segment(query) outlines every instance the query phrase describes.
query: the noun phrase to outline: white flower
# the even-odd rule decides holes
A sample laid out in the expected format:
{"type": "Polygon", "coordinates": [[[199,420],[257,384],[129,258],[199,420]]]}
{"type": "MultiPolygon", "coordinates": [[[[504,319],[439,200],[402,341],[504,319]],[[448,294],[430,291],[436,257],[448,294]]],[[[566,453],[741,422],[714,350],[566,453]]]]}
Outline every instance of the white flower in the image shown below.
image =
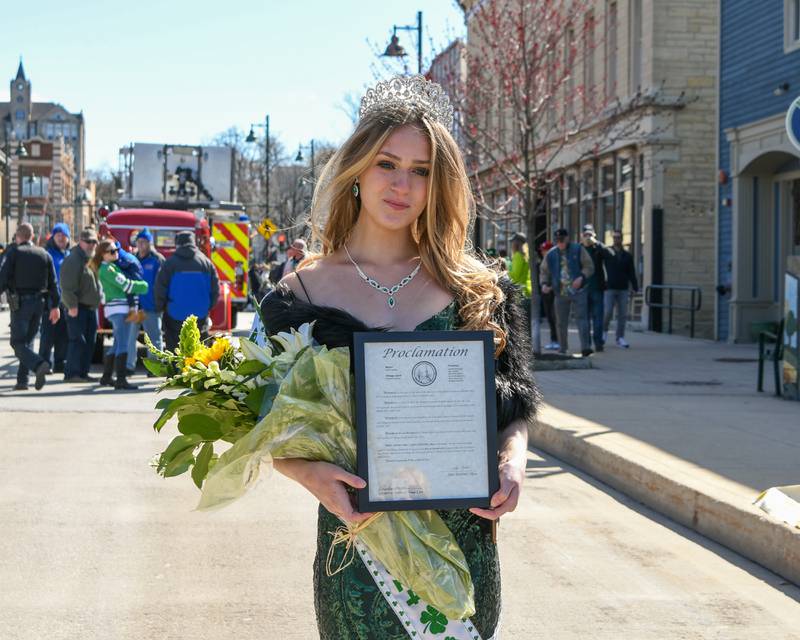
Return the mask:
{"type": "Polygon", "coordinates": [[[314,322],[302,324],[298,329],[292,328],[290,333],[284,332],[280,332],[272,337],[272,340],[280,344],[283,349],[284,353],[289,355],[293,358],[304,348],[313,344],[312,334],[314,322]]]}
{"type": "Polygon", "coordinates": [[[268,344],[264,347],[261,347],[249,340],[245,339],[240,339],[240,348],[245,357],[246,360],[255,360],[261,362],[266,365],[271,365],[273,358],[271,349],[268,344]]]}

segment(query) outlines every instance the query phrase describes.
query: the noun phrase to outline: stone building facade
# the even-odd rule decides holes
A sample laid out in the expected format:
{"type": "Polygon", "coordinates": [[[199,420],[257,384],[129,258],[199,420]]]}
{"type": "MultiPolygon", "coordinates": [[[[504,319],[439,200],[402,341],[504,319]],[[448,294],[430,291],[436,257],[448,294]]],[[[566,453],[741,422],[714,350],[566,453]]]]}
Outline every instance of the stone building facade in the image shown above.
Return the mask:
{"type": "MultiPolygon", "coordinates": [[[[715,135],[719,32],[718,3],[713,0],[590,0],[573,5],[582,7],[564,19],[554,55],[565,67],[554,93],[552,128],[537,143],[537,153],[549,157],[548,176],[539,198],[542,222],[536,244],[551,237],[556,228],[567,227],[576,240],[584,223],[593,224],[601,241],[610,243],[612,230],[619,229],[634,256],[642,289],[650,285],[687,285],[699,287],[703,302],[696,318],[696,336],[714,337],[716,299],[715,258],[715,211],[716,191],[715,135]],[[581,119],[582,102],[576,96],[593,96],[595,112],[581,119]]],[[[497,0],[461,1],[468,25],[468,55],[475,55],[469,39],[481,37],[474,26],[487,3],[497,0]]],[[[647,308],[641,297],[631,299],[636,311],[651,327],[666,329],[666,313],[647,308]]],[[[676,311],[674,331],[689,332],[689,313],[676,311]]],[[[488,224],[479,241],[487,245],[496,242],[496,225],[488,224]]],[[[674,302],[689,304],[688,293],[676,292],[674,302]]]]}
{"type": "MultiPolygon", "coordinates": [[[[39,232],[47,231],[47,226],[57,221],[65,221],[75,228],[82,225],[81,209],[75,209],[75,191],[83,188],[85,181],[85,124],[83,114],[70,112],[58,103],[33,101],[31,84],[20,61],[16,75],[9,84],[9,102],[0,102],[0,121],[3,131],[3,146],[9,148],[9,170],[5,182],[8,191],[3,215],[10,213],[11,220],[19,220],[27,216],[39,232]],[[24,145],[28,156],[18,157],[14,152],[20,142],[24,145]]],[[[0,229],[0,236],[5,236],[5,224],[0,229]]]]}

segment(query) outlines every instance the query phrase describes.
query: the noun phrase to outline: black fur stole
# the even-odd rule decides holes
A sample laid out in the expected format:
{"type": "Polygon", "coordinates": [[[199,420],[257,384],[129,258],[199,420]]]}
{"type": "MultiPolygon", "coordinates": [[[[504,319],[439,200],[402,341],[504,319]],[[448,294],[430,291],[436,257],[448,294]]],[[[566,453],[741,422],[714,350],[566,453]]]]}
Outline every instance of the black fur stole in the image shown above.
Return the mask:
{"type": "MultiPolygon", "coordinates": [[[[535,417],[539,396],[532,377],[530,366],[532,355],[529,343],[529,333],[524,314],[519,304],[519,290],[505,277],[498,282],[507,299],[495,311],[495,320],[507,333],[507,346],[496,361],[496,383],[498,428],[502,429],[516,419],[531,420],[535,417]]],[[[346,311],[332,307],[316,305],[298,298],[288,287],[276,287],[261,301],[261,310],[267,335],[299,327],[303,323],[315,321],[313,336],[316,341],[331,348],[347,346],[352,349],[353,331],[384,331],[384,328],[369,327],[346,311]]]]}

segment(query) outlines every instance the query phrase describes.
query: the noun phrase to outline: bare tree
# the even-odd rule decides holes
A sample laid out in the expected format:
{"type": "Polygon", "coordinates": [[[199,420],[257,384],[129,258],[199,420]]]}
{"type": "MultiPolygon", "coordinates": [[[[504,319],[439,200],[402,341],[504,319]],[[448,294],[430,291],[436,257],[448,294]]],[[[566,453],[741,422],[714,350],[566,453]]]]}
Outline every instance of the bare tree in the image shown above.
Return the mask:
{"type": "Polygon", "coordinates": [[[337,108],[345,114],[354,126],[357,124],[359,118],[360,102],[360,97],[356,92],[350,91],[345,93],[341,101],[337,104],[337,108]]]}
{"type": "Polygon", "coordinates": [[[270,211],[277,200],[272,188],[272,180],[275,168],[287,162],[288,158],[283,144],[271,135],[270,140],[270,186],[269,203],[266,202],[266,172],[265,157],[266,149],[264,135],[257,135],[255,142],[246,142],[247,134],[235,126],[211,137],[210,144],[230,147],[234,149],[234,159],[235,190],[238,200],[245,205],[247,214],[255,220],[263,217],[266,203],[270,211]]]}
{"type": "MultiPolygon", "coordinates": [[[[643,118],[665,108],[682,108],[684,101],[661,102],[658,90],[648,94],[637,91],[623,101],[617,97],[616,64],[617,48],[616,17],[595,14],[597,3],[593,0],[461,0],[468,23],[468,41],[464,53],[466,74],[455,68],[453,77],[439,79],[453,99],[457,114],[457,135],[462,144],[477,203],[479,217],[490,225],[499,218],[516,221],[525,229],[532,249],[547,237],[547,195],[565,187],[563,169],[600,155],[639,136],[643,118]]],[[[538,275],[537,260],[531,259],[531,276],[534,282],[538,275]]],[[[538,305],[534,300],[534,340],[536,345],[538,305]]]]}
{"type": "Polygon", "coordinates": [[[86,176],[87,180],[93,182],[95,186],[95,197],[96,203],[109,204],[114,202],[119,199],[119,191],[122,187],[121,176],[107,164],[98,168],[88,170],[86,176]]]}

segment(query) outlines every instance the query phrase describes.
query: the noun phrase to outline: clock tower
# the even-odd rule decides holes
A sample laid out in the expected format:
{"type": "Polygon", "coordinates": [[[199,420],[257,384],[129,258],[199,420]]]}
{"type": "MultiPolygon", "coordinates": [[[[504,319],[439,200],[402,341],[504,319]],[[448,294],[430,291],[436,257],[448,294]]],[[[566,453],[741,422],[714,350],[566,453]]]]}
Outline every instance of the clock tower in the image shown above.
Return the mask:
{"type": "Polygon", "coordinates": [[[10,98],[9,113],[11,121],[11,126],[15,137],[19,140],[28,138],[28,124],[31,114],[31,84],[25,74],[21,59],[16,76],[10,83],[10,98]]]}

